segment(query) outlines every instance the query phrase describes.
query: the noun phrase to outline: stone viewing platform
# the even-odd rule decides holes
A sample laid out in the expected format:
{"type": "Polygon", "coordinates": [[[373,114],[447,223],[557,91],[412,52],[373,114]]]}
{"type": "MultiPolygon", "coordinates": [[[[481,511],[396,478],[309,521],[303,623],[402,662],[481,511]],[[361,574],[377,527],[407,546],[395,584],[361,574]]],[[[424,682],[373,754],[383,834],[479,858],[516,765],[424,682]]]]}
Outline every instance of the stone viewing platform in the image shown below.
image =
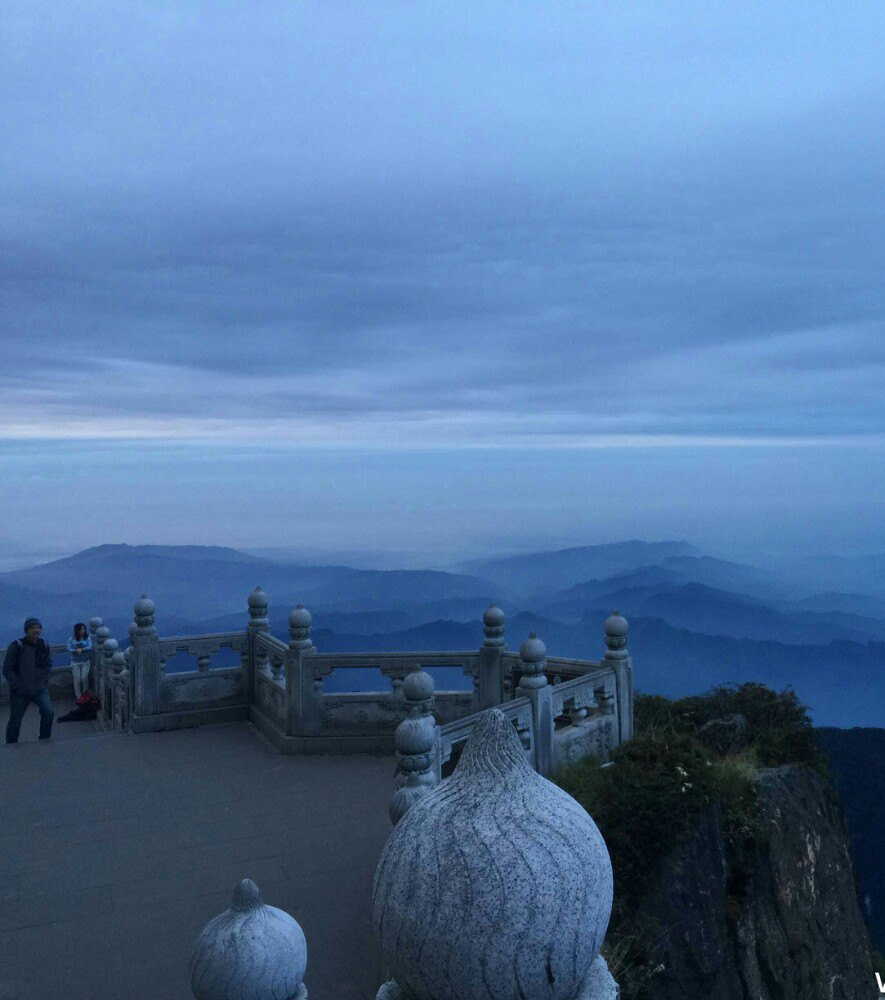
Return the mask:
{"type": "MultiPolygon", "coordinates": [[[[103,703],[99,720],[56,724],[50,744],[36,744],[36,716],[26,715],[19,744],[3,748],[3,907],[0,907],[0,1000],[192,998],[187,968],[200,930],[230,906],[234,887],[247,878],[257,884],[264,902],[295,917],[307,940],[307,985],[313,1000],[400,996],[395,982],[382,988],[395,959],[383,957],[373,927],[372,881],[393,825],[396,830],[460,776],[465,796],[479,807],[512,788],[525,806],[552,787],[542,776],[559,764],[595,752],[602,758],[632,733],[632,663],[626,650],[627,624],[616,612],[605,623],[605,652],[600,661],[549,657],[539,636],[525,636],[516,652],[506,647],[504,614],[493,604],[485,613],[482,648],[467,652],[336,654],[316,651],[310,638],[310,611],[297,606],[289,617],[290,642],[270,635],[266,596],[259,587],[248,597],[249,618],[242,632],[161,638],[155,627],[155,608],[147,596],[137,602],[125,651],[96,617],[89,622],[95,648],[93,683],[103,703]],[[473,757],[508,760],[514,778],[494,789],[500,767],[488,772],[488,792],[469,787],[473,771],[459,766],[475,735],[507,749],[480,744],[473,757]],[[333,672],[374,666],[389,683],[389,689],[354,693],[324,692],[323,683],[333,672]],[[435,678],[448,671],[472,678],[472,690],[436,690],[435,678]],[[195,656],[197,670],[166,671],[176,655],[195,656]],[[238,665],[212,665],[218,654],[237,657],[238,665]]],[[[582,945],[581,962],[592,962],[603,939],[611,900],[595,903],[597,931],[582,945]]],[[[613,997],[603,962],[580,998],[613,997]]],[[[57,717],[69,706],[63,704],[71,674],[61,666],[52,672],[57,717]]],[[[496,821],[507,836],[520,840],[523,857],[532,856],[531,835],[522,824],[506,834],[508,808],[496,821]]],[[[584,896],[606,882],[586,864],[584,896]]],[[[471,878],[480,879],[485,848],[478,850],[471,878]]],[[[550,954],[574,966],[561,941],[550,954]]],[[[209,979],[222,973],[209,962],[199,967],[209,979]]],[[[399,837],[411,851],[408,830],[399,837]]]]}
{"type": "MultiPolygon", "coordinates": [[[[288,616],[289,643],[271,634],[267,594],[257,586],[247,599],[249,617],[242,630],[204,635],[163,637],[157,633],[155,603],[145,594],[136,603],[124,648],[97,616],[88,621],[92,647],[91,688],[101,700],[101,723],[105,730],[137,734],[234,721],[250,721],[282,753],[304,754],[391,753],[394,732],[412,708],[404,693],[405,677],[417,670],[472,679],[472,690],[435,688],[433,714],[439,725],[433,755],[437,779],[453,765],[480,711],[499,706],[514,724],[533,767],[545,775],[560,762],[594,752],[603,757],[632,734],[632,662],[626,650],[626,621],[615,612],[605,623],[605,653],[599,661],[550,657],[541,638],[530,632],[515,652],[506,647],[504,614],[494,603],[483,613],[484,641],[479,650],[340,653],[319,651],[311,641],[311,612],[298,604],[288,616]],[[330,677],[374,670],[387,685],[386,690],[330,692],[324,687],[330,677]],[[168,670],[168,664],[189,657],[197,669],[168,670]]],[[[71,696],[70,668],[63,666],[53,669],[49,689],[55,698],[71,696]]],[[[3,682],[0,700],[9,695],[3,682]]]]}
{"type": "Polygon", "coordinates": [[[32,706],[26,715],[19,745],[3,746],[0,767],[2,898],[0,902],[0,1000],[192,1000],[187,968],[197,935],[208,920],[229,906],[233,887],[245,876],[256,880],[267,902],[296,915],[310,941],[308,979],[312,996],[353,1000],[374,997],[384,975],[372,928],[371,880],[390,827],[388,811],[394,765],[390,756],[282,756],[249,725],[243,722],[134,736],[83,731],[93,723],[58,724],[50,744],[36,743],[36,712],[32,706]]]}

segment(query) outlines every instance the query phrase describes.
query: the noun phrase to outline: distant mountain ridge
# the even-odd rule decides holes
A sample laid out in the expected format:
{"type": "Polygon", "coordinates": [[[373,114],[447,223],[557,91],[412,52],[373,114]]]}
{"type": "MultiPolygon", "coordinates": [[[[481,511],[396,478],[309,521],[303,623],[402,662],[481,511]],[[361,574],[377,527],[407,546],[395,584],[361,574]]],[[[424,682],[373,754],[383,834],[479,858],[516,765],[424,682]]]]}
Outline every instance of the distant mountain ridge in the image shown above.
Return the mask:
{"type": "Polygon", "coordinates": [[[649,543],[633,541],[615,545],[582,547],[505,560],[505,566],[532,581],[532,587],[512,586],[502,578],[431,570],[359,570],[347,566],[282,564],[224,547],[103,545],[41,566],[0,574],[0,646],[19,634],[24,617],[34,613],[43,619],[46,638],[63,643],[73,623],[100,614],[118,639],[125,638],[135,600],[145,591],[155,601],[160,635],[238,630],[247,624],[247,595],[259,584],[268,593],[272,627],[286,639],[288,611],[299,601],[313,612],[315,642],[324,651],[477,648],[482,638],[481,615],[491,599],[501,602],[507,618],[506,643],[515,650],[531,629],[537,631],[552,654],[598,660],[604,653],[602,622],[615,607],[630,619],[630,648],[637,661],[637,687],[676,696],[729,680],[755,679],[775,687],[793,684],[821,722],[833,725],[875,725],[881,721],[875,706],[885,700],[885,619],[843,610],[815,610],[815,601],[876,611],[878,598],[860,594],[789,594],[785,597],[739,592],[722,583],[766,584],[772,577],[757,568],[704,556],[685,542],[649,543]],[[548,556],[547,570],[558,584],[545,589],[537,584],[548,556]],[[614,572],[594,577],[591,570],[613,568],[614,572]]]}
{"type": "Polygon", "coordinates": [[[641,567],[659,563],[667,558],[685,556],[701,556],[700,550],[686,542],[647,542],[632,540],[626,542],[574,547],[550,552],[538,552],[464,564],[464,570],[494,579],[507,586],[520,591],[532,593],[545,589],[563,589],[589,579],[608,577],[641,567]]]}
{"type": "MultiPolygon", "coordinates": [[[[245,607],[248,593],[258,584],[276,598],[296,602],[304,592],[353,571],[348,567],[322,566],[307,567],[285,566],[218,547],[186,546],[180,558],[175,546],[144,546],[111,545],[101,546],[39,566],[0,574],[0,585],[17,586],[50,594],[69,593],[93,589],[117,595],[114,604],[124,601],[131,608],[140,594],[147,593],[155,602],[159,616],[176,615],[203,617],[245,607]]],[[[89,611],[107,617],[108,608],[89,611]]]]}
{"type": "Polygon", "coordinates": [[[47,566],[56,566],[75,562],[79,565],[85,561],[99,560],[124,555],[140,555],[172,557],[179,560],[244,562],[261,565],[268,561],[229,547],[220,546],[172,545],[140,545],[134,546],[122,543],[95,546],[45,564],[47,566]]]}

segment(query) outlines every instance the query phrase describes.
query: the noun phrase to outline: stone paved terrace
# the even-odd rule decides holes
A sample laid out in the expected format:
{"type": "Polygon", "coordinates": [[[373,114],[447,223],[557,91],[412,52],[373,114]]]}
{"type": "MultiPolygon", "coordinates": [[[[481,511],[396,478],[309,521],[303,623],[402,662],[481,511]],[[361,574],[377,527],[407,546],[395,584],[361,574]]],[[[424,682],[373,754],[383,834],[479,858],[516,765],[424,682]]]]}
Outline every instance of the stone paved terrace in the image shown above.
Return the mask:
{"type": "MultiPolygon", "coordinates": [[[[92,722],[55,724],[51,743],[37,744],[37,711],[29,706],[19,744],[0,750],[0,1000],[190,1000],[188,964],[194,941],[207,920],[229,907],[233,889],[242,876],[256,880],[267,902],[291,912],[301,924],[308,940],[307,984],[311,997],[350,1000],[373,997],[384,976],[371,925],[371,884],[375,866],[390,829],[387,810],[393,787],[393,756],[284,756],[272,749],[248,722],[139,735],[100,733],[92,722]]],[[[9,708],[0,708],[0,723],[5,727],[9,708]]],[[[56,718],[73,706],[57,703],[56,718]]]]}

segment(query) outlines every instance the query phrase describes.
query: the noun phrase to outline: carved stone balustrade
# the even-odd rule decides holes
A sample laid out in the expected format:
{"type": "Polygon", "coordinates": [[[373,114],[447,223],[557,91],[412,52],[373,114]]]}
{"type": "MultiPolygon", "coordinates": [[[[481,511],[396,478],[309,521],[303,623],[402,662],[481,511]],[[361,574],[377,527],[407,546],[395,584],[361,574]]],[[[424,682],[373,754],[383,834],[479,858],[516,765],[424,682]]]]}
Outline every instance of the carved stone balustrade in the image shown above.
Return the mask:
{"type": "MultiPolygon", "coordinates": [[[[495,602],[482,613],[483,643],[477,651],[325,653],[314,648],[311,611],[298,603],[288,617],[288,643],[271,634],[267,594],[258,586],[247,596],[248,619],[243,630],[206,635],[160,638],[156,632],[154,603],[145,594],[138,601],[123,664],[127,687],[127,729],[141,732],[249,718],[282,753],[387,753],[396,747],[396,729],[415,711],[413,700],[405,694],[411,676],[434,670],[455,671],[471,679],[471,690],[433,690],[432,724],[434,734],[430,769],[417,768],[411,787],[422,787],[419,781],[437,780],[453,765],[482,709],[498,705],[512,722],[528,759],[542,775],[580,752],[607,753],[632,733],[632,663],[626,649],[627,624],[621,615],[610,616],[605,625],[606,655],[600,662],[548,656],[542,639],[532,633],[514,653],[504,643],[505,615],[495,602]],[[323,683],[335,673],[373,668],[390,685],[382,690],[327,691],[323,683]],[[194,670],[166,671],[163,666],[181,652],[195,658],[194,670]],[[238,666],[213,667],[213,658],[224,648],[238,653],[238,666]]],[[[93,621],[99,681],[109,713],[118,718],[110,678],[116,646],[106,627],[93,621]]],[[[424,750],[402,748],[396,789],[409,785],[410,754],[424,762],[424,750]]],[[[421,717],[432,715],[422,707],[421,717]]]]}

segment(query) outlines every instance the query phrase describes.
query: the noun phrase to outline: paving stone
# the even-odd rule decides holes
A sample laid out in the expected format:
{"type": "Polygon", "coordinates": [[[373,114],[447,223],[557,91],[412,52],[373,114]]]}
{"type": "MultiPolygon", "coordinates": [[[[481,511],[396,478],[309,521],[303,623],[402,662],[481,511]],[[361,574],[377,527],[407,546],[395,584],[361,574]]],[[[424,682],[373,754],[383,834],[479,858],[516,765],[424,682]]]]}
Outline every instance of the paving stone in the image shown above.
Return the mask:
{"type": "Polygon", "coordinates": [[[229,724],[145,735],[104,734],[55,740],[47,746],[24,741],[0,755],[0,990],[0,1000],[191,1000],[187,968],[194,942],[207,921],[229,907],[234,887],[243,876],[256,880],[266,901],[292,913],[304,927],[308,942],[307,984],[312,996],[333,996],[340,1000],[373,1000],[384,974],[371,925],[371,879],[390,828],[386,810],[393,787],[394,759],[364,755],[337,758],[281,756],[263,742],[248,723],[229,724]]]}

